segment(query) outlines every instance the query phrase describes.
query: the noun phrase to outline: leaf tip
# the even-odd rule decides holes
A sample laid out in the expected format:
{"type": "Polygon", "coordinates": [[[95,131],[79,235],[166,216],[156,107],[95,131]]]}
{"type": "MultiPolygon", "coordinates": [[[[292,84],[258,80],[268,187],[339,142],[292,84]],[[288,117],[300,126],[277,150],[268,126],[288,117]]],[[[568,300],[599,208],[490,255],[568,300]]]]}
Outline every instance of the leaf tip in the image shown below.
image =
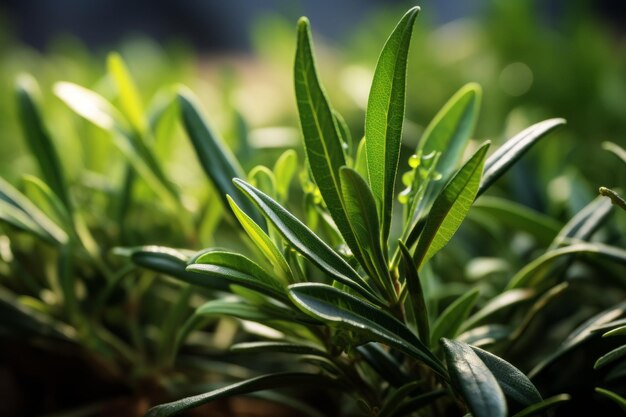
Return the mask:
{"type": "Polygon", "coordinates": [[[297,28],[298,26],[298,32],[302,32],[308,30],[308,29],[310,26],[310,22],[308,18],[304,16],[303,16],[298,19],[297,28]]]}

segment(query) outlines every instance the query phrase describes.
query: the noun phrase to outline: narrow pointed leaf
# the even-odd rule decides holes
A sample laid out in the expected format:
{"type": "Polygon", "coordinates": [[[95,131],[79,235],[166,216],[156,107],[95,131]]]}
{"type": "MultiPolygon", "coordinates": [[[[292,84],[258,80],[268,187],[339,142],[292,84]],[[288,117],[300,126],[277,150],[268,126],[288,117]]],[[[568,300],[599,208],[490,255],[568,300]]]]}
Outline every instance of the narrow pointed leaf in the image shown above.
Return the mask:
{"type": "Polygon", "coordinates": [[[386,312],[373,305],[348,294],[336,288],[323,284],[309,283],[293,284],[289,288],[289,295],[292,301],[304,312],[315,318],[335,326],[356,332],[371,341],[378,341],[393,347],[417,359],[421,360],[444,378],[446,374],[440,362],[420,340],[402,323],[386,312]]]}
{"type": "Polygon", "coordinates": [[[275,269],[279,272],[284,280],[290,283],[293,279],[290,268],[287,263],[282,253],[266,233],[246,214],[241,210],[230,196],[227,196],[228,201],[231,208],[237,219],[252,241],[275,269]]]}
{"type": "Polygon", "coordinates": [[[594,365],[594,369],[599,369],[616,361],[625,356],[626,356],[626,344],[612,350],[599,358],[594,365]]]}
{"type": "Polygon", "coordinates": [[[273,170],[276,181],[276,190],[279,201],[283,201],[287,200],[290,183],[296,171],[298,160],[296,152],[291,149],[284,152],[277,160],[274,166],[273,170]]]}
{"type": "Polygon", "coordinates": [[[222,278],[242,286],[259,290],[266,294],[278,299],[286,299],[285,291],[282,284],[257,264],[248,258],[242,255],[229,252],[213,250],[202,253],[193,258],[187,267],[187,271],[195,272],[209,275],[216,278],[222,278]]]}
{"type": "Polygon", "coordinates": [[[570,395],[566,394],[560,394],[555,396],[548,398],[539,403],[529,406],[523,410],[515,414],[513,417],[528,417],[540,415],[545,415],[546,411],[555,407],[571,399],[570,395]]]}
{"type": "Polygon", "coordinates": [[[480,147],[474,154],[452,178],[446,185],[434,202],[426,221],[418,242],[414,256],[418,269],[436,253],[445,246],[452,237],[469,211],[476,195],[482,172],[485,158],[489,145],[488,141],[480,147]]]}
{"type": "Polygon", "coordinates": [[[362,259],[367,263],[363,266],[372,278],[376,278],[379,285],[389,294],[393,295],[394,291],[388,271],[386,258],[381,247],[379,222],[376,210],[376,203],[368,185],[362,177],[351,168],[343,167],[340,172],[342,196],[348,217],[350,226],[356,239],[362,259]]]}
{"type": "Polygon", "coordinates": [[[602,148],[612,153],[616,156],[622,161],[626,164],[626,150],[613,142],[606,141],[602,143],[602,148]]]}
{"type": "Polygon", "coordinates": [[[454,387],[463,397],[474,417],[507,417],[507,404],[503,393],[496,379],[489,369],[470,346],[458,341],[442,339],[442,344],[445,354],[451,379],[454,387]]]}
{"type": "Polygon", "coordinates": [[[407,60],[414,23],[420,7],[413,7],[402,18],[386,42],[378,60],[369,95],[366,113],[365,130],[368,174],[373,193],[376,198],[381,225],[381,241],[386,243],[390,228],[394,189],[399,157],[405,108],[405,99],[407,60]]]}
{"type": "Polygon", "coordinates": [[[30,150],[35,157],[43,179],[63,203],[66,209],[70,210],[70,200],[68,187],[57,151],[48,131],[43,122],[38,104],[36,99],[37,85],[35,80],[29,76],[22,76],[18,81],[16,92],[18,104],[18,110],[23,131],[27,141],[30,150]]]}
{"type": "MultiPolygon", "coordinates": [[[[474,83],[470,83],[461,88],[443,107],[427,127],[422,136],[417,148],[417,154],[427,155],[435,152],[442,153],[435,165],[434,170],[441,175],[444,180],[439,182],[438,186],[433,183],[433,192],[436,196],[445,183],[444,181],[453,173],[462,157],[463,153],[473,134],[479,112],[482,93],[480,86],[474,83]]],[[[414,187],[419,186],[415,182],[414,187]]],[[[415,178],[416,182],[419,176],[415,178]]]]}
{"type": "Polygon", "coordinates": [[[257,391],[286,387],[307,385],[318,386],[331,386],[336,385],[333,380],[323,376],[314,374],[285,372],[265,375],[239,382],[205,393],[164,404],[151,408],[146,415],[146,417],[166,417],[178,414],[182,412],[221,398],[230,397],[257,391]]]}
{"type": "Polygon", "coordinates": [[[205,172],[217,189],[225,207],[229,207],[226,195],[230,195],[240,208],[262,228],[266,227],[263,219],[250,203],[232,183],[234,177],[245,178],[244,172],[231,152],[208,124],[202,115],[195,98],[187,89],[180,89],[178,99],[181,109],[181,115],[186,132],[195,150],[197,158],[205,172]]]}
{"type": "Polygon", "coordinates": [[[626,398],[625,398],[614,392],[603,388],[598,387],[594,389],[598,393],[611,400],[622,409],[623,412],[626,412],[626,398]]]}
{"type": "Polygon", "coordinates": [[[306,226],[294,216],[269,197],[247,183],[239,179],[235,179],[234,183],[247,195],[288,242],[300,253],[336,280],[350,287],[371,301],[376,301],[376,297],[370,291],[367,284],[351,266],[306,226]]]}
{"type": "Polygon", "coordinates": [[[576,254],[600,257],[622,265],[626,265],[626,250],[611,246],[598,243],[580,243],[552,250],[545,253],[522,268],[510,281],[507,287],[508,289],[526,287],[535,287],[541,284],[545,278],[546,267],[560,257],[576,254]]]}
{"type": "Polygon", "coordinates": [[[355,255],[359,256],[358,245],[349,224],[346,212],[341,197],[341,189],[339,173],[340,168],[346,164],[341,138],[332,109],[317,76],[313,54],[309,21],[302,17],[298,23],[298,39],[294,69],[295,89],[299,115],[306,153],[313,177],[318,187],[330,214],[344,239],[355,255]]]}
{"type": "Polygon", "coordinates": [[[112,77],[118,93],[120,106],[131,126],[140,134],[145,132],[147,128],[143,107],[139,93],[123,59],[118,53],[111,53],[107,58],[107,64],[109,73],[112,77]]]}
{"type": "MultiPolygon", "coordinates": [[[[196,309],[195,314],[199,316],[227,316],[244,320],[265,323],[275,320],[290,321],[295,321],[303,314],[297,311],[293,311],[285,308],[271,305],[252,305],[247,303],[239,297],[226,297],[206,302],[196,309]]],[[[311,321],[308,317],[304,316],[309,322],[311,321]]]]}
{"type": "MultiPolygon", "coordinates": [[[[227,291],[230,283],[221,279],[212,279],[203,274],[186,270],[187,265],[190,258],[191,257],[175,249],[158,246],[143,246],[145,247],[133,248],[124,254],[128,254],[133,262],[135,264],[153,271],[159,272],[188,283],[216,290],[227,291]]],[[[118,249],[118,253],[122,252],[118,249]]]]}
{"type": "Polygon", "coordinates": [[[238,343],[230,347],[231,352],[247,354],[287,353],[291,354],[310,355],[327,357],[329,355],[320,348],[308,345],[285,342],[277,342],[272,341],[268,342],[258,342],[238,343]]]}
{"type": "Polygon", "coordinates": [[[434,324],[431,336],[431,345],[436,346],[439,340],[443,337],[450,338],[454,338],[457,334],[463,323],[467,318],[480,293],[479,289],[475,289],[458,298],[443,311],[434,324]]]}
{"type": "Polygon", "coordinates": [[[401,240],[399,246],[404,264],[405,272],[405,280],[408,290],[410,306],[413,310],[413,315],[415,318],[419,336],[424,343],[430,341],[430,329],[427,305],[419,276],[414,262],[408,249],[401,240]]]}
{"type": "Polygon", "coordinates": [[[481,195],[540,139],[558,127],[567,123],[564,119],[556,118],[558,119],[549,119],[533,125],[518,134],[509,140],[490,156],[486,162],[483,177],[476,197],[481,195]]]}
{"type": "Polygon", "coordinates": [[[460,330],[468,329],[478,324],[486,318],[494,314],[530,299],[536,294],[532,289],[513,289],[504,292],[495,297],[491,300],[483,307],[469,318],[465,320],[460,330]]]}
{"type": "Polygon", "coordinates": [[[508,362],[486,351],[471,345],[472,349],[490,370],[500,385],[505,395],[524,406],[528,406],[543,401],[541,395],[532,382],[518,369],[508,362]]]}

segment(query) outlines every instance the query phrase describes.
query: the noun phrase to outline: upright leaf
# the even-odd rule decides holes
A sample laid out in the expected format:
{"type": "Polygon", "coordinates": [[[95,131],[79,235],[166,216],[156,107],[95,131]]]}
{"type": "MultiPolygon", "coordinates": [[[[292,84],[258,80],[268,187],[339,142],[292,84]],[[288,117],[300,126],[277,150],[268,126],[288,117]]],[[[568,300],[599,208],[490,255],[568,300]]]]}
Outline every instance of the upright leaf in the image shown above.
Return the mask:
{"type": "Polygon", "coordinates": [[[368,173],[370,183],[377,202],[379,216],[381,223],[381,241],[386,244],[390,228],[393,199],[394,187],[398,164],[405,107],[405,99],[407,60],[414,22],[420,7],[414,7],[407,12],[400,21],[386,42],[378,60],[369,95],[366,113],[365,130],[368,173]]]}
{"type": "Polygon", "coordinates": [[[418,269],[448,243],[468,213],[475,198],[478,188],[489,143],[485,142],[452,178],[446,185],[434,202],[426,221],[418,242],[414,256],[418,269]]]}
{"type": "Polygon", "coordinates": [[[344,166],[340,171],[342,195],[350,225],[356,238],[361,257],[366,262],[363,266],[370,276],[375,279],[381,290],[387,293],[389,297],[394,297],[395,291],[392,285],[391,278],[388,271],[386,257],[381,246],[379,227],[375,200],[367,183],[357,172],[350,168],[344,166]]]}
{"type": "Polygon", "coordinates": [[[495,377],[488,368],[470,346],[458,341],[441,339],[445,354],[451,379],[454,387],[463,397],[471,412],[474,417],[507,417],[507,404],[503,393],[495,377]]]}
{"type": "Polygon", "coordinates": [[[110,53],[107,60],[108,71],[112,77],[118,93],[120,106],[130,124],[138,133],[143,134],[147,129],[147,125],[141,100],[135,84],[121,56],[117,53],[110,53]]]}
{"type": "Polygon", "coordinates": [[[434,325],[431,337],[431,345],[435,347],[441,337],[453,338],[456,336],[463,323],[467,318],[478,297],[480,292],[477,288],[461,296],[446,308],[438,318],[434,325]]]}
{"type": "Polygon", "coordinates": [[[201,114],[199,107],[191,92],[182,88],[178,95],[184,127],[194,147],[198,159],[206,174],[216,187],[225,207],[228,207],[227,194],[231,197],[244,212],[263,228],[265,224],[262,218],[250,203],[232,183],[233,178],[245,178],[245,174],[232,154],[210,127],[201,114]]]}
{"type": "Polygon", "coordinates": [[[341,138],[335,119],[333,111],[318,79],[314,61],[309,23],[306,18],[301,18],[298,24],[298,38],[294,70],[295,88],[300,121],[303,135],[306,153],[313,177],[327,206],[328,210],[345,241],[354,254],[359,257],[358,245],[349,224],[346,212],[341,197],[341,189],[339,173],[340,168],[346,164],[341,138]]]}
{"type": "Polygon", "coordinates": [[[304,312],[317,319],[342,328],[356,332],[371,340],[382,342],[424,362],[437,373],[445,378],[446,373],[440,362],[424,344],[402,323],[386,312],[375,306],[328,285],[313,283],[292,284],[289,288],[289,295],[292,301],[304,312]]]}
{"type": "Polygon", "coordinates": [[[16,88],[16,93],[18,104],[18,110],[23,131],[27,141],[30,150],[35,157],[43,178],[45,181],[63,203],[66,209],[70,210],[70,201],[68,187],[55,146],[42,120],[38,104],[36,101],[37,85],[35,80],[30,76],[24,75],[19,78],[16,88]]]}
{"type": "Polygon", "coordinates": [[[405,270],[405,284],[408,290],[410,307],[412,308],[412,315],[415,320],[420,338],[426,344],[430,339],[430,329],[427,306],[421,283],[416,266],[412,258],[408,249],[401,240],[399,246],[404,264],[405,270]]]}

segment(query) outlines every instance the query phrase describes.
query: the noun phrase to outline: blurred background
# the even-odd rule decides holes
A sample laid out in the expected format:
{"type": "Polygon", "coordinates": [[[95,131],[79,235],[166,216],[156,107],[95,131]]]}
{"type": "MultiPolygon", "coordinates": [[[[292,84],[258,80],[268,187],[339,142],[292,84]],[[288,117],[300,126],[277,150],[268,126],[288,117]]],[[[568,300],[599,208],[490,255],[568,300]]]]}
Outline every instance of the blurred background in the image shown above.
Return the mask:
{"type": "MultiPolygon", "coordinates": [[[[254,147],[267,148],[298,146],[291,71],[294,50],[295,22],[301,14],[310,17],[319,54],[321,76],[335,106],[344,114],[357,138],[362,134],[363,111],[377,54],[395,19],[414,2],[365,0],[329,1],[155,1],[3,0],[0,4],[0,83],[3,91],[10,91],[17,73],[31,72],[42,86],[44,100],[54,118],[64,119],[66,111],[50,93],[51,84],[65,79],[94,89],[107,97],[107,82],[104,70],[107,52],[120,50],[148,103],[159,88],[177,83],[186,84],[199,95],[215,123],[236,149],[242,147],[232,125],[231,108],[240,113],[247,129],[248,142],[254,147]]],[[[484,0],[473,2],[449,0],[423,4],[413,43],[410,65],[406,141],[410,148],[417,142],[420,132],[452,93],[466,82],[477,81],[484,89],[483,109],[476,136],[499,142],[530,123],[549,117],[565,117],[570,125],[558,137],[543,145],[536,159],[550,159],[531,169],[550,171],[540,175],[544,178],[557,179],[565,166],[574,167],[588,180],[593,193],[598,183],[617,185],[619,179],[610,165],[598,163],[603,154],[600,143],[606,139],[623,145],[626,122],[626,46],[624,39],[626,8],[621,1],[579,1],[484,0]]],[[[11,179],[17,173],[29,170],[30,159],[23,150],[10,94],[0,96],[0,172],[11,179]]],[[[520,190],[527,202],[540,207],[540,190],[520,190]]],[[[51,128],[70,140],[67,125],[56,122],[51,128]]]]}

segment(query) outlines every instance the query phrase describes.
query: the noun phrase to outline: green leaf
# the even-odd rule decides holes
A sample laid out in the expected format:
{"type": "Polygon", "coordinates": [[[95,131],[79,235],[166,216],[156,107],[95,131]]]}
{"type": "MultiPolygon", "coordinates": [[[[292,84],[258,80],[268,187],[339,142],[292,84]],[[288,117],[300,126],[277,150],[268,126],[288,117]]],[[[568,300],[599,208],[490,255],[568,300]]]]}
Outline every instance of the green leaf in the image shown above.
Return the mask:
{"type": "Polygon", "coordinates": [[[549,119],[532,125],[509,140],[503,145],[487,159],[482,180],[478,190],[477,197],[485,191],[540,139],[556,128],[567,123],[564,119],[556,118],[558,119],[549,119]]]}
{"type": "Polygon", "coordinates": [[[346,160],[350,161],[354,146],[348,125],[343,117],[339,112],[333,109],[333,115],[338,131],[341,140],[342,146],[346,160]]]}
{"type": "Polygon", "coordinates": [[[216,250],[210,250],[202,253],[195,256],[187,267],[187,271],[195,272],[209,275],[213,277],[227,280],[239,285],[257,290],[274,298],[282,300],[286,300],[286,294],[283,285],[257,264],[251,260],[240,254],[216,250]]]}
{"type": "Polygon", "coordinates": [[[247,354],[253,354],[282,353],[304,355],[310,355],[327,357],[329,355],[326,352],[317,347],[309,345],[300,344],[285,342],[276,342],[272,341],[268,342],[262,341],[264,342],[256,342],[238,343],[231,346],[231,352],[247,354]]]}
{"type": "Polygon", "coordinates": [[[486,318],[496,313],[528,300],[535,296],[535,291],[531,289],[514,289],[503,292],[491,300],[483,307],[473,315],[464,321],[460,331],[471,328],[482,321],[486,318]]]}
{"type": "Polygon", "coordinates": [[[474,203],[472,211],[479,215],[484,214],[490,219],[504,225],[530,234],[537,239],[540,244],[547,244],[552,241],[561,229],[562,225],[557,221],[546,215],[515,202],[503,198],[487,196],[483,196],[474,203]]]}
{"type": "Polygon", "coordinates": [[[296,152],[290,148],[280,155],[275,164],[273,170],[276,183],[276,190],[279,201],[286,201],[288,197],[289,186],[296,171],[298,161],[296,152]]]}
{"type": "Polygon", "coordinates": [[[66,232],[58,226],[44,213],[25,196],[4,179],[0,178],[0,219],[22,230],[26,231],[52,243],[59,244],[65,244],[69,238],[66,232]]]}
{"type": "Polygon", "coordinates": [[[595,391],[598,393],[610,399],[622,409],[622,411],[626,412],[626,399],[623,397],[612,391],[603,388],[597,387],[596,386],[595,391]]]}
{"type": "Polygon", "coordinates": [[[107,64],[109,73],[112,77],[118,93],[120,106],[130,125],[140,134],[144,134],[147,129],[146,119],[144,117],[144,111],[140,96],[133,80],[122,58],[119,54],[114,52],[109,54],[107,60],[107,64]]]}
{"type": "Polygon", "coordinates": [[[58,225],[67,233],[73,230],[73,220],[66,207],[57,195],[51,189],[47,184],[38,178],[31,175],[25,175],[23,178],[25,192],[36,205],[41,209],[58,225]]]}
{"type": "Polygon", "coordinates": [[[371,301],[380,302],[369,289],[368,285],[351,266],[323,241],[294,216],[269,197],[247,183],[239,179],[235,179],[234,183],[248,196],[267,218],[279,231],[284,238],[300,253],[336,280],[350,287],[371,301]]]}
{"type": "Polygon", "coordinates": [[[452,178],[443,189],[434,202],[419,239],[414,256],[418,270],[436,253],[445,246],[452,237],[469,211],[476,195],[482,172],[486,154],[490,143],[486,141],[452,178]]]}
{"type": "Polygon", "coordinates": [[[220,279],[215,279],[203,274],[187,271],[186,269],[190,256],[187,255],[175,249],[158,246],[144,246],[139,248],[123,249],[118,249],[116,253],[130,256],[133,263],[142,267],[173,277],[190,284],[221,291],[228,291],[230,282],[220,279]]]}
{"type": "Polygon", "coordinates": [[[443,338],[441,342],[446,356],[450,377],[455,388],[463,397],[474,417],[507,417],[507,404],[503,393],[496,379],[489,369],[470,346],[458,341],[450,340],[443,338]]]}
{"type": "Polygon", "coordinates": [[[359,333],[371,341],[379,341],[395,348],[425,363],[445,379],[446,373],[441,363],[419,339],[403,324],[385,311],[373,305],[328,285],[315,283],[292,284],[289,288],[289,297],[301,310],[315,318],[335,326],[359,333]]]}
{"type": "Polygon", "coordinates": [[[252,241],[275,269],[283,280],[284,283],[293,282],[293,277],[290,269],[282,253],[266,233],[246,214],[239,208],[231,197],[227,196],[228,202],[233,212],[243,228],[246,232],[252,241]]]}
{"type": "Polygon", "coordinates": [[[16,91],[19,114],[22,128],[30,150],[35,157],[44,180],[62,202],[67,210],[71,210],[69,192],[68,187],[56,149],[48,131],[43,123],[36,97],[38,87],[35,79],[28,75],[22,75],[18,80],[16,91]]]}
{"type": "Polygon", "coordinates": [[[379,226],[375,200],[367,183],[355,170],[343,166],[340,171],[342,196],[350,226],[357,241],[361,257],[366,263],[362,265],[379,286],[379,290],[386,293],[390,297],[395,297],[395,291],[392,285],[391,278],[388,271],[386,257],[381,246],[379,226]]]}
{"type": "Polygon", "coordinates": [[[561,345],[532,369],[528,375],[532,379],[566,353],[581,345],[581,344],[598,335],[593,330],[600,326],[608,323],[623,316],[626,311],[626,302],[623,302],[598,314],[589,319],[575,329],[561,345]]]}
{"type": "Polygon", "coordinates": [[[368,180],[367,161],[365,139],[364,137],[359,143],[357,150],[354,164],[354,168],[359,174],[363,178],[367,181],[368,180]]]}
{"type": "Polygon", "coordinates": [[[517,273],[511,279],[507,287],[508,289],[526,287],[538,287],[546,277],[546,272],[550,270],[546,267],[560,257],[567,256],[574,254],[594,255],[626,266],[626,250],[598,243],[578,243],[572,245],[552,250],[545,253],[525,266],[517,273]]]}
{"type": "Polygon", "coordinates": [[[611,212],[612,206],[610,201],[599,196],[574,215],[559,232],[552,242],[548,249],[555,249],[559,247],[569,239],[580,240],[588,240],[592,235],[603,223],[611,212]]]}
{"type": "Polygon", "coordinates": [[[560,394],[555,396],[548,398],[539,403],[534,404],[515,414],[513,417],[529,417],[537,415],[545,415],[546,411],[559,405],[564,402],[568,401],[572,398],[567,394],[560,394]]]}
{"type": "Polygon", "coordinates": [[[416,266],[412,258],[408,249],[401,240],[399,246],[404,264],[405,272],[405,282],[408,290],[410,306],[412,309],[412,315],[415,319],[419,336],[421,340],[425,343],[430,340],[430,329],[427,305],[421,283],[416,266]]]}
{"type": "Polygon", "coordinates": [[[340,168],[346,164],[341,138],[332,109],[320,84],[316,72],[312,48],[310,28],[308,20],[303,17],[298,21],[298,38],[294,70],[295,88],[299,115],[306,153],[313,177],[325,202],[329,212],[342,236],[355,256],[359,257],[359,248],[353,235],[341,197],[341,187],[339,173],[340,168]]]}
{"type": "Polygon", "coordinates": [[[543,401],[541,395],[532,382],[518,369],[508,362],[499,357],[477,347],[470,346],[473,350],[494,375],[505,395],[524,406],[528,406],[543,401]]]}
{"type": "Polygon", "coordinates": [[[604,355],[599,358],[594,365],[594,369],[599,369],[605,366],[610,364],[626,355],[626,345],[623,345],[610,351],[604,355]]]}
{"type": "Polygon", "coordinates": [[[606,141],[602,143],[602,148],[612,153],[616,156],[623,162],[626,164],[626,150],[618,145],[614,143],[607,141],[606,141]]]}
{"type": "Polygon", "coordinates": [[[389,395],[385,400],[376,417],[390,417],[393,413],[407,397],[411,394],[419,390],[422,383],[421,381],[412,381],[398,388],[389,395]]]}
{"type": "Polygon", "coordinates": [[[393,387],[398,387],[407,383],[412,377],[403,371],[401,362],[377,342],[371,342],[358,346],[356,349],[361,355],[367,364],[371,366],[375,371],[390,383],[393,387]]]}
{"type": "Polygon", "coordinates": [[[205,393],[164,404],[159,405],[150,409],[145,417],[164,417],[171,416],[221,398],[244,394],[256,391],[285,387],[306,385],[331,387],[337,384],[333,380],[320,375],[294,372],[287,372],[264,375],[239,382],[205,393]]]}
{"type": "MultiPolygon", "coordinates": [[[[426,155],[436,152],[441,154],[434,168],[435,172],[441,174],[443,180],[433,184],[431,193],[438,194],[446,181],[456,168],[473,133],[479,113],[482,91],[478,84],[470,83],[461,88],[442,108],[426,128],[418,145],[416,154],[426,155]]],[[[413,187],[417,190],[419,177],[417,174],[414,179],[413,187]]]]}
{"type": "MultiPolygon", "coordinates": [[[[261,323],[266,323],[269,321],[297,321],[303,314],[275,305],[253,305],[246,303],[241,297],[232,296],[208,301],[197,308],[195,314],[199,316],[227,316],[249,321],[261,323]]],[[[308,323],[312,322],[308,317],[304,316],[308,323]]]]}
{"type": "Polygon", "coordinates": [[[435,347],[442,337],[450,338],[454,338],[457,334],[463,323],[467,318],[480,293],[479,289],[476,288],[458,298],[443,311],[434,324],[431,336],[431,346],[435,347]]]}
{"type": "Polygon", "coordinates": [[[180,89],[178,96],[182,118],[185,129],[194,148],[198,159],[205,172],[217,189],[225,207],[229,207],[226,195],[230,195],[240,208],[262,228],[266,228],[263,219],[250,203],[232,183],[234,177],[245,178],[244,172],[233,155],[211,128],[201,114],[199,106],[191,92],[186,89],[180,89]]]}
{"type": "Polygon", "coordinates": [[[406,76],[408,55],[414,22],[419,11],[419,7],[413,7],[402,18],[386,42],[380,54],[373,78],[368,100],[365,123],[366,150],[369,182],[376,199],[381,226],[381,233],[380,240],[386,245],[390,227],[393,201],[394,187],[398,166],[405,109],[406,76]]]}
{"type": "Polygon", "coordinates": [[[147,146],[142,135],[132,130],[117,109],[103,97],[93,91],[72,83],[62,82],[54,84],[54,93],[74,111],[97,126],[110,132],[115,145],[124,155],[133,167],[152,189],[173,208],[179,208],[178,192],[175,186],[168,180],[151,148],[147,146]]]}

